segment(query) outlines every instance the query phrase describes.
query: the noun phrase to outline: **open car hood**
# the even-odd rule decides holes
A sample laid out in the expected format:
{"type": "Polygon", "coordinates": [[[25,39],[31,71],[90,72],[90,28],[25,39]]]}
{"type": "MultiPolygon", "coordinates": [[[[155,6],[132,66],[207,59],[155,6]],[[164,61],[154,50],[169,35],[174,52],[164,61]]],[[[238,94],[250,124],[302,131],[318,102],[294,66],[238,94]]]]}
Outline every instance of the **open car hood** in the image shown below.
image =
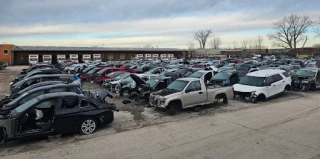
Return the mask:
{"type": "Polygon", "coordinates": [[[131,77],[136,84],[137,86],[146,85],[147,85],[145,81],[140,78],[139,76],[132,74],[130,74],[131,77]]]}

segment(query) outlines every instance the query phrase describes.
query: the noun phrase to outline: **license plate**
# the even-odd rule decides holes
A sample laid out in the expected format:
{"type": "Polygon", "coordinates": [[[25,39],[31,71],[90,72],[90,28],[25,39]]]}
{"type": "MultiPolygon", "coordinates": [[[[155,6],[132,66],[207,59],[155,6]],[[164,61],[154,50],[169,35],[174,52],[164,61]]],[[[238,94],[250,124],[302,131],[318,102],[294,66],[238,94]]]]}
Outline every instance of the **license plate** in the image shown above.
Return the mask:
{"type": "Polygon", "coordinates": [[[309,81],[302,81],[302,83],[309,83],[309,81]]]}

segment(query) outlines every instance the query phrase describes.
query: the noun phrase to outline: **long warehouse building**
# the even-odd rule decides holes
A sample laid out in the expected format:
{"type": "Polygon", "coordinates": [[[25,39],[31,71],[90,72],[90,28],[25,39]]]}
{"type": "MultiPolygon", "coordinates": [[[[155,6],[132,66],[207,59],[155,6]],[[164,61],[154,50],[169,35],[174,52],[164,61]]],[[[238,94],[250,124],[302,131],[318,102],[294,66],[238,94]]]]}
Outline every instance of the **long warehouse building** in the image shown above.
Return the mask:
{"type": "Polygon", "coordinates": [[[29,65],[29,57],[37,57],[39,63],[46,60],[43,58],[50,57],[53,64],[58,63],[59,59],[58,57],[63,56],[68,60],[72,59],[73,57],[77,57],[81,63],[83,60],[82,59],[89,57],[92,61],[97,55],[103,61],[122,60],[143,59],[166,58],[182,58],[187,50],[178,49],[172,48],[118,48],[96,47],[71,47],[39,46],[17,46],[10,44],[0,44],[0,62],[5,62],[11,65],[29,65]]]}

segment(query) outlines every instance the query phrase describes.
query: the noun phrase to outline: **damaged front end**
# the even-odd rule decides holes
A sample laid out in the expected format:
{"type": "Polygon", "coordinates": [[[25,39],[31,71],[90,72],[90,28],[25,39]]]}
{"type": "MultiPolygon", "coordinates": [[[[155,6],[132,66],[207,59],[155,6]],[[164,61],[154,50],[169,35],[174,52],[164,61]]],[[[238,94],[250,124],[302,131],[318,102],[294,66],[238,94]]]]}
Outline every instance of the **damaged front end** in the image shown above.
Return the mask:
{"type": "Polygon", "coordinates": [[[10,115],[6,114],[1,114],[0,117],[0,142],[5,143],[7,142],[7,140],[14,137],[14,119],[10,118],[10,115]]]}
{"type": "Polygon", "coordinates": [[[298,90],[308,90],[313,88],[311,87],[315,84],[315,80],[313,78],[307,77],[293,77],[292,82],[292,88],[298,90]]]}
{"type": "Polygon", "coordinates": [[[248,101],[255,102],[253,103],[257,102],[258,98],[258,94],[257,96],[255,91],[251,92],[240,92],[234,91],[234,96],[238,96],[237,95],[244,99],[248,101]]]}

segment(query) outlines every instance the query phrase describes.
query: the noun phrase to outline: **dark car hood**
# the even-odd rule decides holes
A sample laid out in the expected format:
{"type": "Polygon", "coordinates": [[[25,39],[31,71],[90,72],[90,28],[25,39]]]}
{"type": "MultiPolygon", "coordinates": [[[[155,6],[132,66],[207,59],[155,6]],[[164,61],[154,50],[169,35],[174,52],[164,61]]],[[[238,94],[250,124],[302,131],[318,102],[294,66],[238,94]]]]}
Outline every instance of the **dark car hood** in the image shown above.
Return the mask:
{"type": "Polygon", "coordinates": [[[147,85],[146,82],[136,75],[132,74],[130,74],[131,77],[136,84],[137,86],[146,85],[147,85]]]}
{"type": "Polygon", "coordinates": [[[311,79],[314,77],[301,76],[292,76],[292,79],[295,80],[302,80],[307,79],[311,79]]]}
{"type": "Polygon", "coordinates": [[[157,92],[154,92],[153,95],[167,96],[168,95],[180,92],[180,91],[175,90],[166,88],[157,92]]]}

